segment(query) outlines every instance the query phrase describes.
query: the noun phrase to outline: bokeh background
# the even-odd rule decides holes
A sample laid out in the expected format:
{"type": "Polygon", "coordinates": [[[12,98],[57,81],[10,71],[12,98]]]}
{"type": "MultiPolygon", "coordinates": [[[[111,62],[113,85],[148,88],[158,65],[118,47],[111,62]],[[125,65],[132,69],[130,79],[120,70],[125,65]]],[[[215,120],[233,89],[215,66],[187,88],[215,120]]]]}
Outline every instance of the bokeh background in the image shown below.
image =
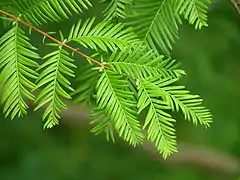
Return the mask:
{"type": "MultiPolygon", "coordinates": [[[[209,130],[197,127],[186,121],[179,115],[176,126],[179,145],[179,152],[165,161],[148,146],[141,148],[134,149],[118,139],[115,144],[107,142],[104,135],[95,136],[89,132],[90,127],[88,123],[89,119],[88,110],[83,108],[71,110],[63,113],[63,118],[59,126],[49,130],[42,131],[41,114],[30,112],[27,117],[11,121],[0,116],[0,180],[127,180],[204,180],[234,180],[239,178],[240,158],[240,91],[240,16],[235,11],[231,4],[226,0],[217,0],[212,3],[209,13],[209,27],[204,28],[200,31],[195,31],[193,27],[185,23],[180,29],[180,38],[174,47],[173,57],[182,63],[182,68],[189,74],[181,80],[194,93],[200,94],[205,101],[205,105],[210,108],[214,116],[214,122],[209,130]]],[[[75,20],[80,17],[76,17],[61,24],[52,24],[43,28],[47,31],[62,29],[66,31],[75,20]]],[[[101,17],[100,13],[104,5],[100,5],[96,0],[96,7],[86,13],[91,16],[95,15],[101,17]]],[[[42,44],[37,44],[43,54],[49,50],[42,44]]],[[[37,34],[33,34],[36,44],[40,38],[37,34]]]]}

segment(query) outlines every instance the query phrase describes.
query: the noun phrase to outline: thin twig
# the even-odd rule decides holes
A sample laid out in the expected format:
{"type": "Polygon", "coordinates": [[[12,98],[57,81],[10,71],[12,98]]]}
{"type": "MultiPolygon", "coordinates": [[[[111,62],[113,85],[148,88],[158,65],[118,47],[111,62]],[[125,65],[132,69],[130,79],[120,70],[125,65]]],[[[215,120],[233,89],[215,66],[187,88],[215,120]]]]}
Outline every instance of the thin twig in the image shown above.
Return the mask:
{"type": "Polygon", "coordinates": [[[45,32],[37,28],[22,20],[18,17],[2,10],[0,10],[0,14],[2,14],[10,18],[15,20],[24,25],[30,28],[31,29],[32,29],[46,37],[52,41],[60,45],[65,47],[70,50],[78,54],[87,60],[89,60],[94,63],[101,67],[102,68],[112,70],[110,67],[104,65],[98,61],[83,53],[74,48],[73,47],[66,44],[62,42],[51,36],[45,32]]]}
{"type": "Polygon", "coordinates": [[[238,14],[240,15],[240,9],[238,5],[239,1],[237,2],[234,0],[229,0],[231,4],[233,4],[234,7],[238,14]]]}

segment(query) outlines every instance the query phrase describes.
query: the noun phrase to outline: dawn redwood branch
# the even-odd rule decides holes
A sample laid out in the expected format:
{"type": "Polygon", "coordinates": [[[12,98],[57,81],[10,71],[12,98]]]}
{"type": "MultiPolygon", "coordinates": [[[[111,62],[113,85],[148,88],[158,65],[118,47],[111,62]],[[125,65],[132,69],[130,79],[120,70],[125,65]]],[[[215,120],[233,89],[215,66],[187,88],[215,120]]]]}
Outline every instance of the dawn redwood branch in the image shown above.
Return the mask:
{"type": "Polygon", "coordinates": [[[27,27],[34,30],[35,31],[46,37],[52,41],[70,50],[86,59],[91,61],[92,62],[96,64],[100,67],[104,69],[106,69],[113,70],[109,67],[104,65],[98,61],[83,53],[65,43],[60,41],[43,31],[37,28],[22,20],[18,17],[14,15],[9,13],[2,10],[0,10],[0,14],[2,14],[8,17],[17,21],[27,27]]]}
{"type": "MultiPolygon", "coordinates": [[[[220,152],[216,150],[205,147],[196,147],[188,144],[184,144],[180,143],[179,148],[179,152],[167,158],[167,160],[163,160],[159,154],[153,146],[149,142],[144,142],[142,149],[148,153],[153,159],[162,163],[177,165],[185,165],[190,166],[201,167],[207,170],[215,171],[219,173],[230,175],[234,175],[238,173],[240,169],[240,160],[227,154],[220,152]]],[[[22,20],[18,17],[2,10],[0,10],[0,14],[2,14],[10,18],[15,20],[29,28],[37,32],[46,37],[57,44],[61,45],[88,60],[96,64],[102,68],[113,70],[109,67],[105,66],[101,63],[85,54],[70,46],[62,42],[51,36],[45,32],[37,28],[22,20]]],[[[71,125],[76,125],[77,122],[81,124],[86,123],[93,119],[88,115],[90,114],[89,110],[73,105],[68,104],[68,110],[62,111],[61,116],[69,121],[63,121],[71,125]]],[[[240,16],[240,10],[237,3],[233,0],[228,0],[231,2],[240,16]]]]}

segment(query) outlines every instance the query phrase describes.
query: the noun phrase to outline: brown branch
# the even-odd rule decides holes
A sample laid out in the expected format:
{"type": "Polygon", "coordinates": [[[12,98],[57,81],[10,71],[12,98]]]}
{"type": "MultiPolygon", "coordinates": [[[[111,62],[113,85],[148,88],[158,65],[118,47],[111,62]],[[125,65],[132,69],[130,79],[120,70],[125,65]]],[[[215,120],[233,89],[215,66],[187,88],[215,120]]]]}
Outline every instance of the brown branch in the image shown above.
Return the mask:
{"type": "Polygon", "coordinates": [[[0,10],[0,14],[2,14],[10,18],[15,20],[29,28],[32,29],[37,32],[46,37],[52,41],[78,54],[84,58],[91,61],[92,62],[96,64],[102,68],[112,70],[110,67],[106,66],[105,66],[101,63],[87,55],[70,46],[65,43],[62,42],[51,36],[45,32],[37,28],[22,20],[18,17],[2,10],[0,10]]]}
{"type": "Polygon", "coordinates": [[[240,9],[238,3],[239,5],[239,1],[237,2],[234,0],[229,0],[229,1],[234,7],[238,14],[240,15],[240,9]]]}

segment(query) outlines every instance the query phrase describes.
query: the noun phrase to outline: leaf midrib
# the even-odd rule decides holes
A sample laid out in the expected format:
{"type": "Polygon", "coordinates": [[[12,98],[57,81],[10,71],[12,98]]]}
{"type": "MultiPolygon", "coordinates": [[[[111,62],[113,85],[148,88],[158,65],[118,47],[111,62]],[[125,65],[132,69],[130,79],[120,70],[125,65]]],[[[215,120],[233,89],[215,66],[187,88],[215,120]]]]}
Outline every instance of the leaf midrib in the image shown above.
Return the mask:
{"type": "Polygon", "coordinates": [[[145,42],[150,32],[151,31],[154,24],[156,20],[156,19],[158,16],[160,12],[160,11],[167,0],[163,0],[163,1],[156,13],[156,14],[153,19],[151,23],[145,36],[144,35],[144,40],[145,42]]]}
{"type": "Polygon", "coordinates": [[[112,92],[114,95],[114,96],[117,100],[118,104],[120,104],[121,110],[123,112],[124,112],[125,121],[127,124],[132,133],[130,134],[134,135],[135,140],[134,140],[136,144],[139,142],[139,141],[136,134],[135,133],[135,132],[132,128],[128,121],[128,119],[124,109],[123,109],[122,105],[119,100],[117,95],[116,94],[110,81],[110,79],[106,71],[105,72],[105,73],[108,79],[108,82],[112,91],[112,92]]]}

